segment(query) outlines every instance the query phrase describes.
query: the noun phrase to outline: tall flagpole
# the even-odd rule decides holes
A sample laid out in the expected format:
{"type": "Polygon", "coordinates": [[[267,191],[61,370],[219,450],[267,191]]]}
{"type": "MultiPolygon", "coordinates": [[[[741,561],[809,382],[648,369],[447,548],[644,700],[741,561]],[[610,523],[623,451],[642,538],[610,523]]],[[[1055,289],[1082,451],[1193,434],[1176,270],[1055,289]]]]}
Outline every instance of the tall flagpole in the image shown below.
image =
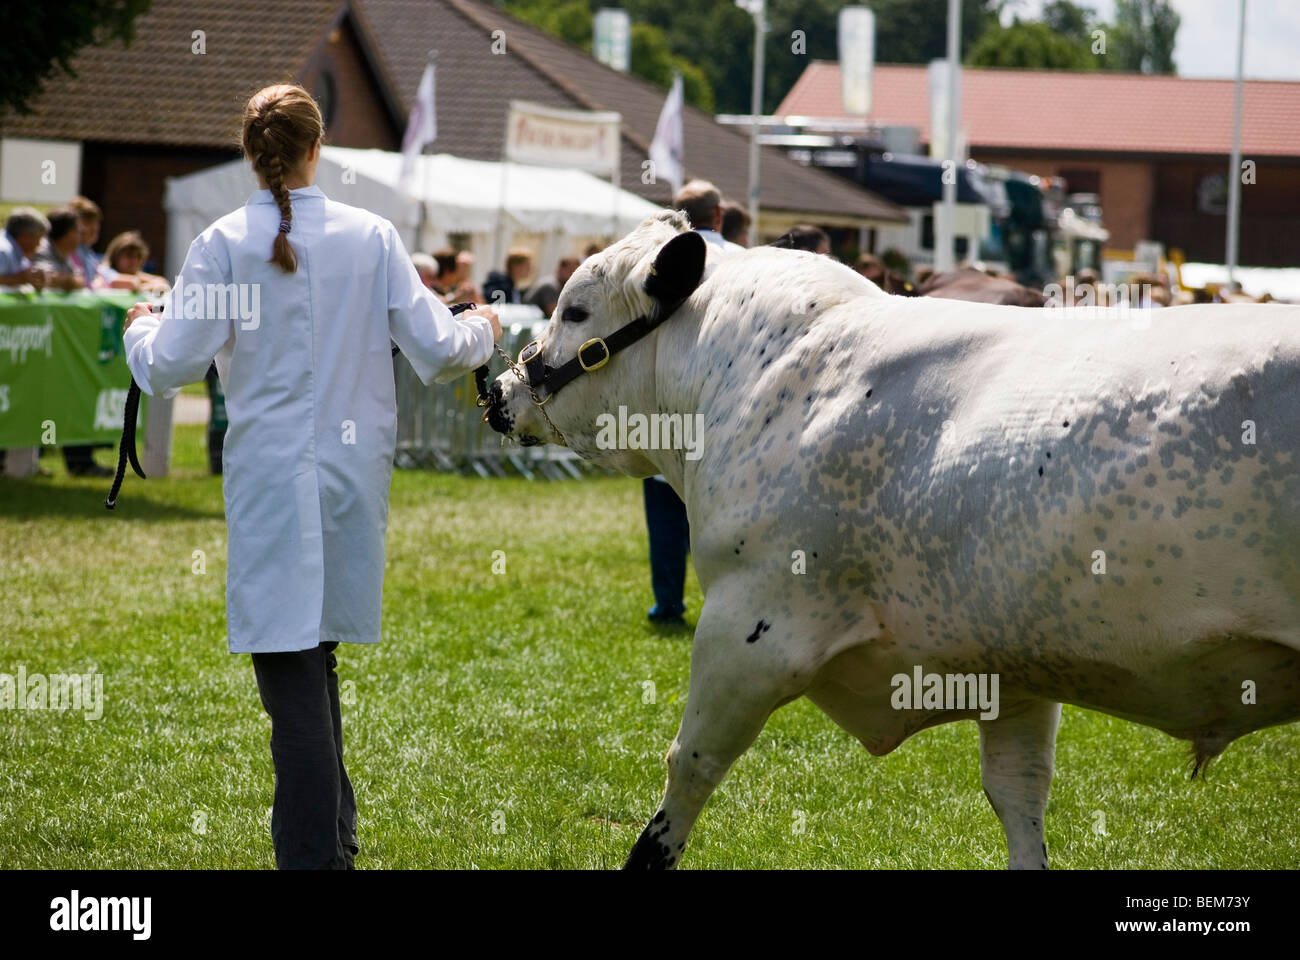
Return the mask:
{"type": "Polygon", "coordinates": [[[936,272],[947,272],[955,267],[954,236],[954,212],[957,193],[957,181],[959,156],[957,143],[958,131],[957,100],[959,93],[960,0],[949,0],[947,30],[948,93],[947,98],[947,159],[952,165],[942,178],[942,200],[941,215],[935,229],[934,266],[936,272]]]}
{"type": "Polygon", "coordinates": [[[1243,105],[1243,73],[1246,0],[1239,0],[1238,44],[1237,49],[1232,149],[1228,177],[1228,194],[1226,248],[1226,261],[1229,285],[1234,282],[1237,267],[1241,194],[1241,136],[1243,105]]]}
{"type": "Polygon", "coordinates": [[[765,19],[765,0],[736,0],[736,4],[753,15],[755,28],[753,71],[751,95],[751,135],[749,153],[749,184],[748,211],[750,219],[748,240],[751,247],[758,244],[758,231],[760,183],[760,161],[759,138],[762,109],[762,93],[765,55],[764,36],[767,26],[765,19]]]}
{"type": "MultiPolygon", "coordinates": [[[[430,168],[430,164],[425,160],[424,146],[422,146],[420,156],[416,161],[421,164],[421,190],[419,200],[419,225],[417,229],[416,245],[418,250],[424,248],[426,241],[425,234],[429,228],[427,208],[430,168]]],[[[437,92],[436,75],[436,62],[437,52],[434,48],[429,53],[429,67],[434,70],[434,84],[433,88],[435,113],[437,92]]]]}

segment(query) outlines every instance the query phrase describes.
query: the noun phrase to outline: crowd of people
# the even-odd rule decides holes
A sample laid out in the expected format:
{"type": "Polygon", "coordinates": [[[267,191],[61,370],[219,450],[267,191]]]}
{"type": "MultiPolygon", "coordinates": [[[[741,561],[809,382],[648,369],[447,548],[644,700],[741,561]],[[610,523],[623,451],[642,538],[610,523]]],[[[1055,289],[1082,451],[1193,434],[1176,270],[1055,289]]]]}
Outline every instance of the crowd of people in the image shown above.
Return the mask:
{"type": "MultiPolygon", "coordinates": [[[[140,293],[164,293],[170,288],[165,278],[145,272],[151,249],[138,231],[119,232],[108,244],[102,256],[95,251],[103,221],[102,209],[83,195],[45,214],[32,207],[17,207],[9,214],[0,237],[0,287],[69,293],[80,290],[104,291],[122,290],[140,293]]],[[[73,445],[61,447],[67,471],[74,476],[109,477],[114,471],[93,461],[93,445],[73,445]]],[[[4,465],[4,451],[0,449],[0,472],[4,465]]]]}
{"type": "Polygon", "coordinates": [[[11,212],[0,235],[0,287],[31,287],[37,290],[72,291],[83,289],[100,290],[127,290],[135,292],[166,292],[168,285],[166,279],[143,271],[150,254],[148,245],[138,231],[126,231],[112,238],[102,256],[95,252],[103,219],[101,208],[87,197],[77,196],[66,205],[44,214],[32,207],[18,207],[11,212]]]}

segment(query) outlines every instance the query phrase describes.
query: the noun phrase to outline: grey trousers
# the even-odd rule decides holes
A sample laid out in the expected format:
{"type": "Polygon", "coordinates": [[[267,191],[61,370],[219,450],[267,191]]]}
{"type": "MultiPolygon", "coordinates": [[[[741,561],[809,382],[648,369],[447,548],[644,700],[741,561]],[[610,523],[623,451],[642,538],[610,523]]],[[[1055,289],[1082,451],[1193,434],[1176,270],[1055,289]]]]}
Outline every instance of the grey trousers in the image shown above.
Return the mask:
{"type": "Polygon", "coordinates": [[[273,724],[270,743],[275,772],[275,783],[271,830],[277,865],[279,869],[352,869],[354,855],[358,852],[355,797],[343,762],[341,718],[334,650],[338,643],[327,643],[309,650],[278,653],[255,653],[251,655],[261,700],[273,724]]]}

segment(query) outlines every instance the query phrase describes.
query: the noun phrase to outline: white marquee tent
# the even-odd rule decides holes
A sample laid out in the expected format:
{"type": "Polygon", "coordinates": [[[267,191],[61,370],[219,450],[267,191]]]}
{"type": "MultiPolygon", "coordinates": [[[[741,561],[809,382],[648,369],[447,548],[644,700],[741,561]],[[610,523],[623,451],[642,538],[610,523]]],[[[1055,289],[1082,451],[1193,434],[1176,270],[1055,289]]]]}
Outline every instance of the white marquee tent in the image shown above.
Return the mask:
{"type": "MultiPolygon", "coordinates": [[[[561,256],[577,253],[590,239],[622,236],[660,208],[584,171],[462,159],[446,154],[421,155],[405,189],[400,182],[401,153],[323,146],[315,181],[330,198],[375,212],[393,222],[409,249],[429,251],[447,245],[449,234],[469,234],[469,249],[475,254],[475,283],[481,283],[489,269],[503,266],[505,250],[519,241],[537,252],[536,270],[547,275],[561,256]],[[420,241],[414,242],[421,224],[420,201],[426,211],[420,241]]],[[[169,217],[166,268],[170,277],[179,270],[191,241],[214,220],[244,204],[257,185],[246,160],[236,160],[182,177],[168,179],[164,204],[169,217]]]]}

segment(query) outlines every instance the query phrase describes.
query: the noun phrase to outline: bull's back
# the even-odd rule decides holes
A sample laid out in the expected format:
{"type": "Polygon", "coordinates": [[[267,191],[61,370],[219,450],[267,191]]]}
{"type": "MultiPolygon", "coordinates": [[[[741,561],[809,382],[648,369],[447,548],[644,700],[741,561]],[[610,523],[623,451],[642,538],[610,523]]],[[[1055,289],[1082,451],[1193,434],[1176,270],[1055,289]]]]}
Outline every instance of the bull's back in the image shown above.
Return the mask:
{"type": "Polygon", "coordinates": [[[1300,648],[1300,472],[1300,310],[1278,306],[1186,308],[1144,312],[1040,311],[876,297],[813,319],[793,353],[812,359],[811,376],[788,370],[760,377],[754,416],[734,429],[753,466],[744,505],[722,510],[733,550],[770,545],[774,575],[785,573],[793,549],[802,552],[811,568],[801,585],[781,591],[791,606],[816,603],[819,617],[865,635],[886,627],[907,659],[935,649],[956,669],[996,670],[1025,690],[1182,731],[1231,714],[1232,723],[1276,722],[1294,715],[1300,682],[1294,651],[1300,648]],[[1239,718],[1242,671],[1296,681],[1266,720],[1263,709],[1239,718]]]}

